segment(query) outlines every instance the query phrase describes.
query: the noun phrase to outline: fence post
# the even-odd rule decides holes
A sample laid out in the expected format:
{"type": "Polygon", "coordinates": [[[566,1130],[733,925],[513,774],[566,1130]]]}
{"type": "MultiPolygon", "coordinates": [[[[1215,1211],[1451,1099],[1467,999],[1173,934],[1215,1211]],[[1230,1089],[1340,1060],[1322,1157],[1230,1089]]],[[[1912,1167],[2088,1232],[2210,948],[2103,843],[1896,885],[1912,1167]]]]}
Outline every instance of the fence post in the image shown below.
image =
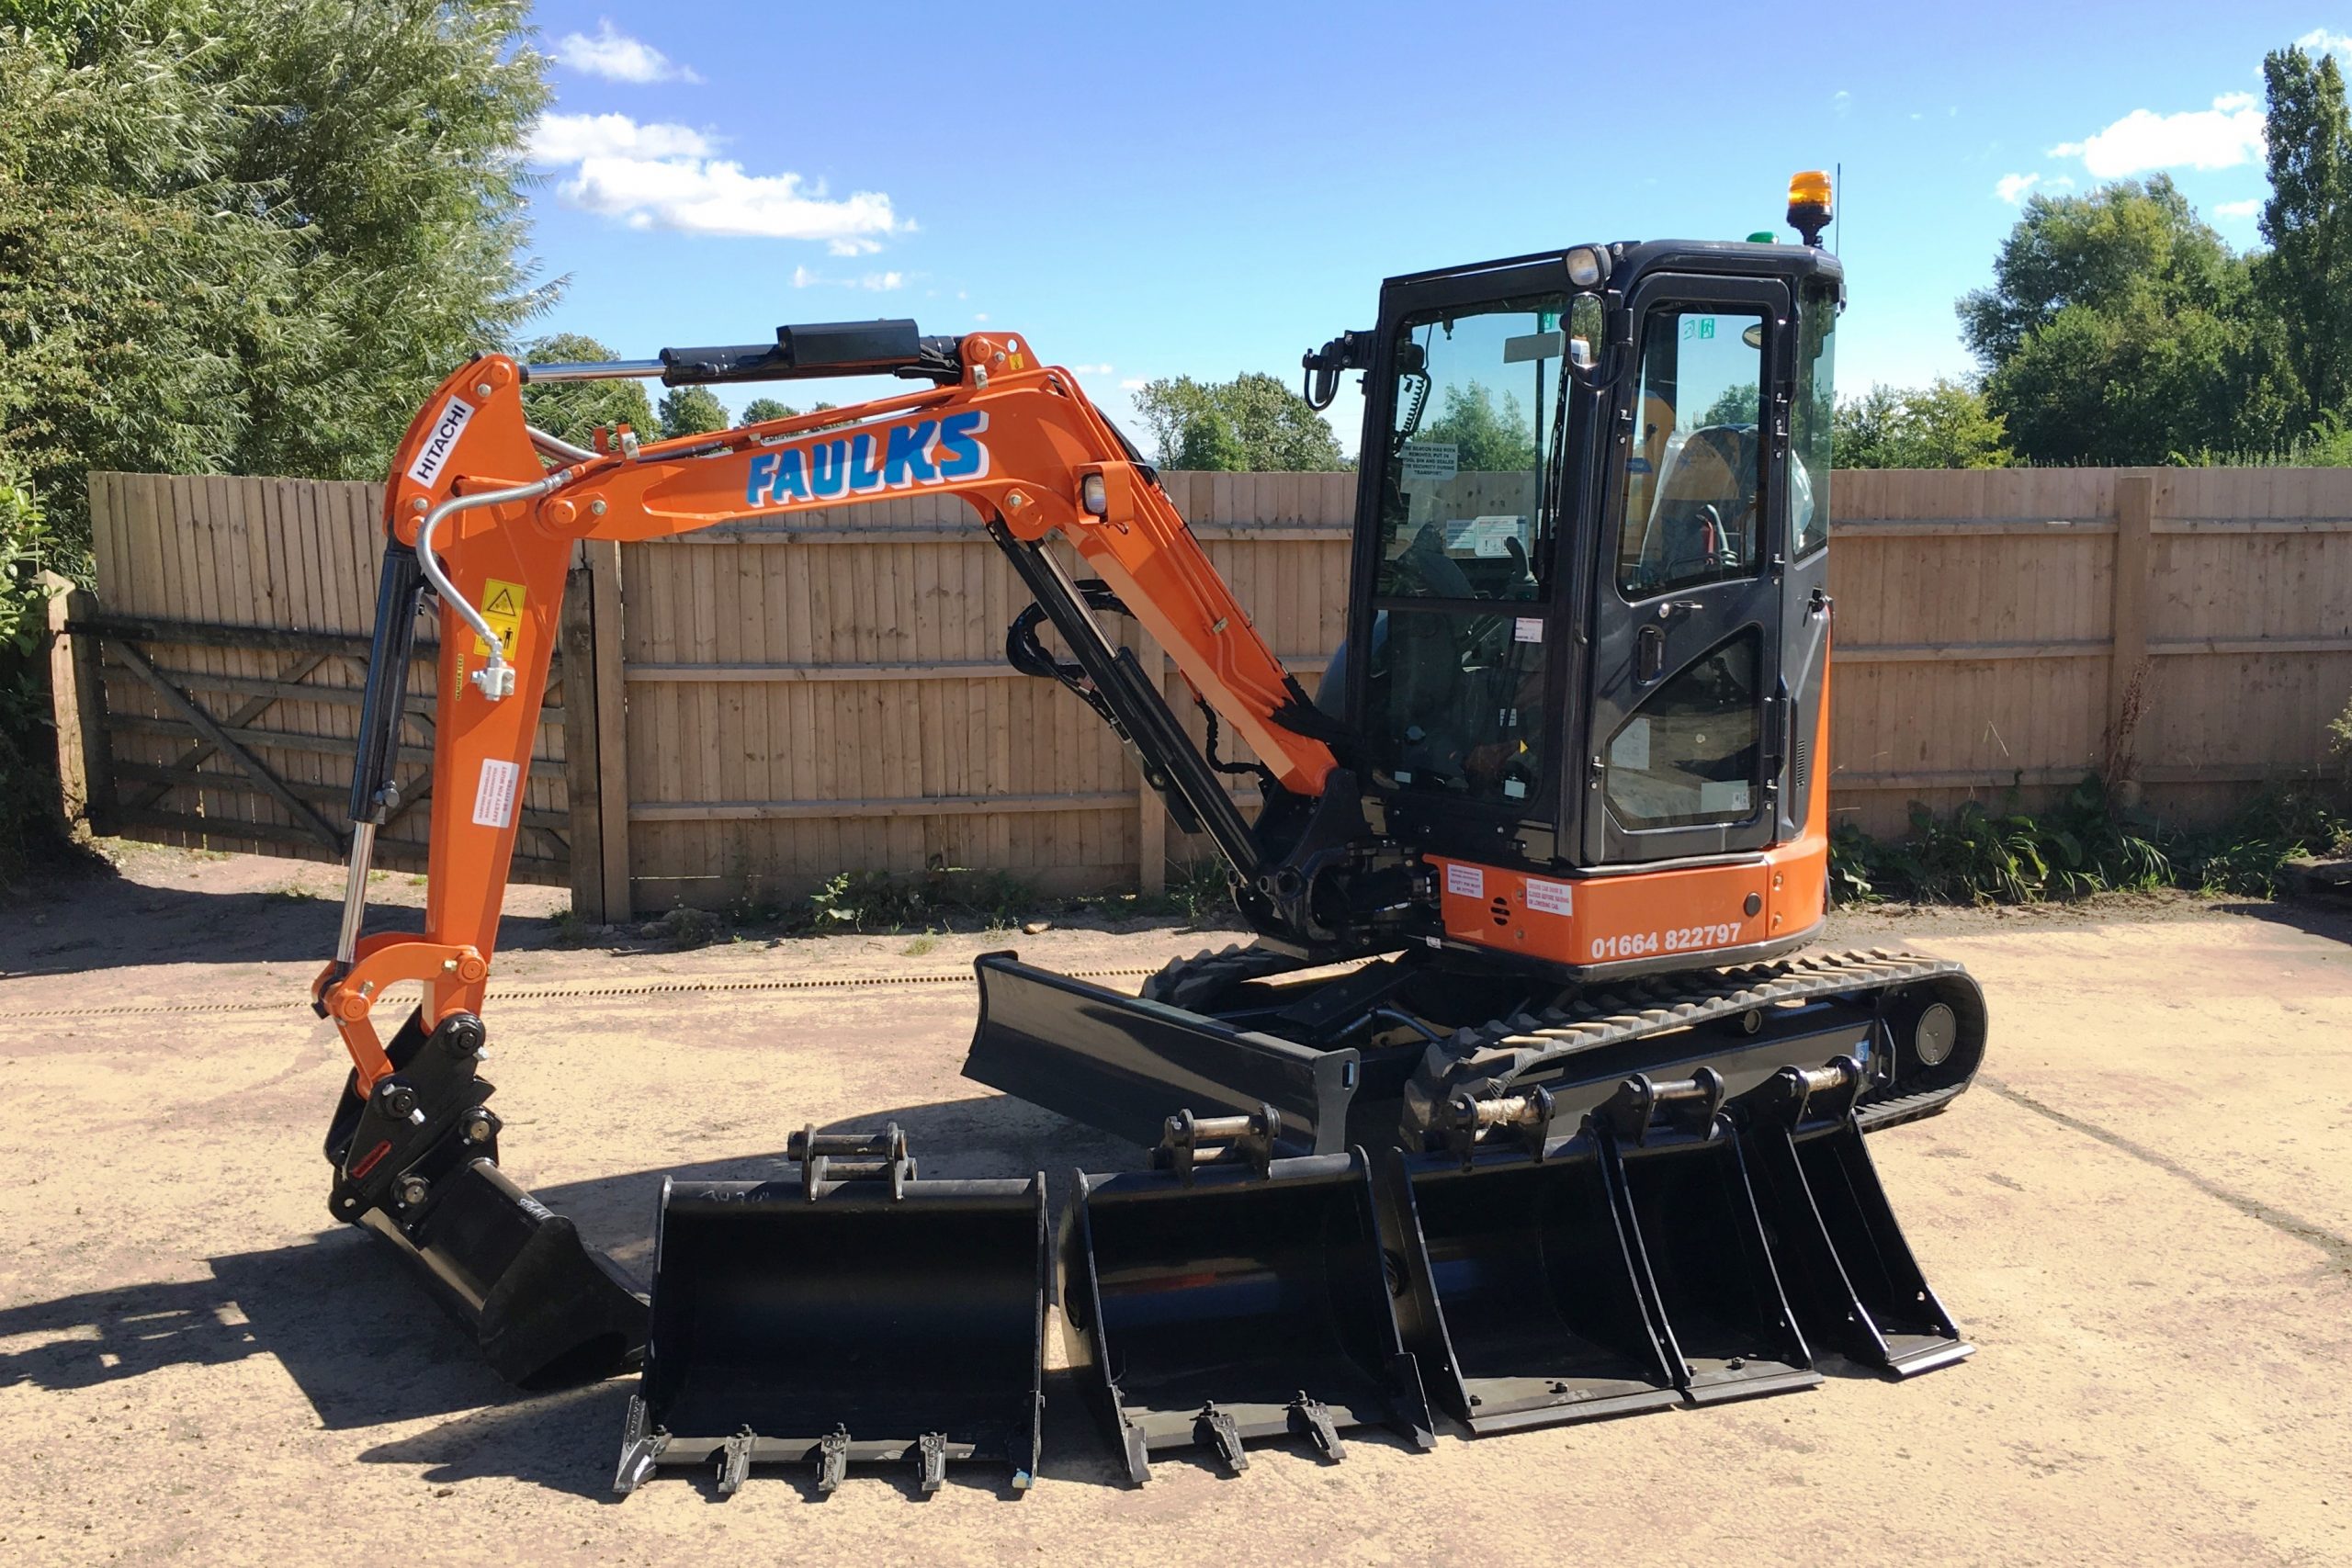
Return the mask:
{"type": "Polygon", "coordinates": [[[560,646],[561,650],[571,890],[574,918],[592,924],[607,923],[600,784],[599,739],[595,696],[596,659],[592,574],[584,563],[573,565],[568,572],[560,621],[560,646]]]}
{"type": "Polygon", "coordinates": [[[96,633],[73,631],[69,624],[95,617],[98,607],[94,595],[52,574],[44,574],[52,591],[48,603],[48,626],[52,637],[50,661],[53,719],[58,739],[59,805],[67,824],[86,819],[93,833],[108,833],[115,825],[110,752],[106,730],[101,643],[96,633]]]}
{"type": "Polygon", "coordinates": [[[624,620],[620,547],[615,540],[588,540],[583,545],[593,617],[593,678],[582,683],[583,700],[593,700],[597,735],[599,834],[603,865],[604,919],[607,923],[627,921],[633,917],[628,810],[630,787],[627,747],[624,620]]]}
{"type": "Polygon", "coordinates": [[[2140,799],[2135,736],[2145,712],[2148,676],[2147,626],[2149,614],[2151,539],[2155,480],[2146,475],[2123,475],[2114,481],[2116,528],[2111,586],[2111,649],[2106,734],[2106,782],[2120,804],[2136,807],[2140,799]]]}

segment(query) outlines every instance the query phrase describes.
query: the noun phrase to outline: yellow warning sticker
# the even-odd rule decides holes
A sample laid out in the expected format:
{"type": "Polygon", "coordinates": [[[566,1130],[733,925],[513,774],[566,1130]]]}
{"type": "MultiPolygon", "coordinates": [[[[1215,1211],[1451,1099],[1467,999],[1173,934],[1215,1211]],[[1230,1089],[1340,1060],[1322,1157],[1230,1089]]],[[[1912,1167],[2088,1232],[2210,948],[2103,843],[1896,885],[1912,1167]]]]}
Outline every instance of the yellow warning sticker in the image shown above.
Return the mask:
{"type": "MultiPolygon", "coordinates": [[[[494,579],[485,581],[481,608],[483,617],[499,635],[502,645],[502,658],[511,662],[516,659],[519,627],[526,594],[523,584],[494,579]]],[[[486,658],[491,650],[485,641],[478,634],[473,640],[473,652],[486,658]]]]}

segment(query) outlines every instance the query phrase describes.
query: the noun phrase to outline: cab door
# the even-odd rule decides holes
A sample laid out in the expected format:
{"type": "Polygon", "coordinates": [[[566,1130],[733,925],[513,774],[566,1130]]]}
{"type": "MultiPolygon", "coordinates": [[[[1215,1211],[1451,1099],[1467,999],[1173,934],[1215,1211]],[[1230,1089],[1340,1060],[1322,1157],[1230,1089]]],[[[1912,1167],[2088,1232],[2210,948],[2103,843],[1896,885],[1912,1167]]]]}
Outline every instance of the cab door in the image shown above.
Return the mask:
{"type": "Polygon", "coordinates": [[[1594,572],[1591,685],[1585,751],[1583,834],[1587,864],[1607,866],[1760,850],[1774,840],[1786,739],[1781,662],[1781,582],[1788,556],[1789,288],[1780,281],[1667,274],[1645,279],[1630,302],[1636,360],[1618,386],[1610,416],[1607,487],[1594,572]]]}

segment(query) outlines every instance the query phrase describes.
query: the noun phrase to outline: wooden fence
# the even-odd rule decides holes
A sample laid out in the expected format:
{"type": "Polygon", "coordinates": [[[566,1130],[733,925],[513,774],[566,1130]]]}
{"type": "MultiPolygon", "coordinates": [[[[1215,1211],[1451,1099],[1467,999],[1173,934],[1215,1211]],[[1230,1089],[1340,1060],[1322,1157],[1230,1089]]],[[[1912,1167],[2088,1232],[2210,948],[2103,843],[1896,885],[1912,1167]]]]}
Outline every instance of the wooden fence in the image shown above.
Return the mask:
{"type": "MultiPolygon", "coordinates": [[[[532,782],[525,874],[570,881],[587,916],[792,896],[841,871],[999,870],[1050,890],[1158,885],[1170,861],[1192,858],[1111,735],[1074,697],[1003,663],[1003,630],[1023,603],[1012,573],[958,502],[910,496],[618,548],[591,547],[572,578],[560,658],[581,675],[547,716],[532,782]]],[[[2320,767],[2325,726],[2352,692],[2352,471],[2261,469],[1838,473],[1835,479],[1834,810],[1874,832],[1899,831],[1912,799],[1940,808],[2018,789],[2032,802],[2098,769],[2176,819],[2210,818],[2256,784],[2320,767]]],[[[282,642],[123,642],[180,649],[163,683],[215,696],[214,721],[337,827],[374,574],[376,487],[101,474],[93,484],[100,581],[91,624],[204,623],[343,638],[334,648],[282,642]]],[[[1343,633],[1352,475],[1170,474],[1165,482],[1259,627],[1310,687],[1343,633]]],[[[164,691],[118,654],[71,728],[114,748],[94,773],[125,831],[284,853],[322,854],[319,833],[216,743],[164,691]]],[[[416,856],[421,812],[393,836],[392,864],[416,856]]],[[[1168,694],[1200,731],[1172,671],[1168,694]]],[[[428,741],[429,705],[422,702],[412,737],[428,741]]]]}

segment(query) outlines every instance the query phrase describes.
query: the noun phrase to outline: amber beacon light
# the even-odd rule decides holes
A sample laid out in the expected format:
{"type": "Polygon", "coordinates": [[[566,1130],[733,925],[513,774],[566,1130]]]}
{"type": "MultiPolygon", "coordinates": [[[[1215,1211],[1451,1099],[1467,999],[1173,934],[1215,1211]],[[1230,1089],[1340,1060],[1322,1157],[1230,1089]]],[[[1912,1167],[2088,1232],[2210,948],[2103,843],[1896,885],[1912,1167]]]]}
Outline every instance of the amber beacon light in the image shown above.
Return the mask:
{"type": "Polygon", "coordinates": [[[1832,187],[1829,173],[1819,170],[1801,171],[1792,176],[1789,187],[1787,222],[1799,231],[1805,245],[1818,245],[1821,231],[1827,226],[1832,215],[1832,187]]]}

